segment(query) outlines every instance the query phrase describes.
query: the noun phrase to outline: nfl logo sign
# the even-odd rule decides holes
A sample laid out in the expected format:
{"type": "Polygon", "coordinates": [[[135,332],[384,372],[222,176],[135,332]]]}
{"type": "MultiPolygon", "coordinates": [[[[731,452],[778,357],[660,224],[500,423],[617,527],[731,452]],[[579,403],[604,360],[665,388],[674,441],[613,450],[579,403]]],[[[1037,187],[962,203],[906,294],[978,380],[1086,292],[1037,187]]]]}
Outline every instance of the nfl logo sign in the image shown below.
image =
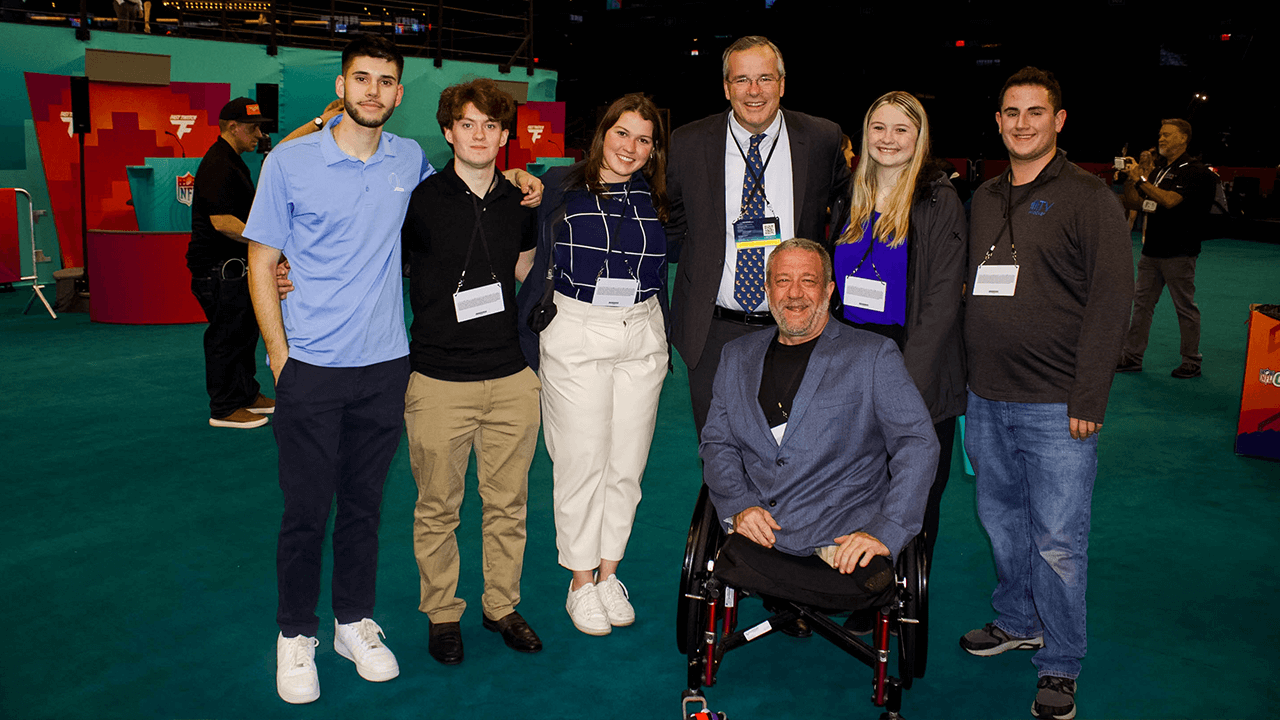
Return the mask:
{"type": "Polygon", "coordinates": [[[176,197],[177,201],[189,207],[192,206],[194,190],[194,176],[189,172],[176,178],[176,197]]]}

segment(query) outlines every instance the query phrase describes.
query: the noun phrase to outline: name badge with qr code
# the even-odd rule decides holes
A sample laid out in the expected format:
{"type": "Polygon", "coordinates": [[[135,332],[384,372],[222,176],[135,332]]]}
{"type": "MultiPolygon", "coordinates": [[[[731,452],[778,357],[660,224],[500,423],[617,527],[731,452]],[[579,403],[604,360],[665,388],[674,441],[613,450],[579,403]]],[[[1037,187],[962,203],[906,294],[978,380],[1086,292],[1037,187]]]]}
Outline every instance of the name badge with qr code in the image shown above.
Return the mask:
{"type": "Polygon", "coordinates": [[[1157,211],[1157,204],[1154,200],[1148,199],[1143,201],[1142,206],[1142,210],[1149,213],[1157,211]]]}
{"type": "Polygon", "coordinates": [[[975,297],[988,296],[1013,296],[1015,292],[1019,267],[1015,265],[983,265],[978,268],[974,284],[973,292],[975,297]]]}
{"type": "Polygon", "coordinates": [[[843,300],[845,307],[856,307],[876,312],[884,312],[887,292],[887,283],[883,281],[857,277],[850,275],[845,278],[843,300]]]}
{"type": "Polygon", "coordinates": [[[764,218],[747,218],[736,221],[733,226],[736,246],[738,250],[753,248],[764,248],[776,246],[781,243],[780,223],[777,217],[768,217],[764,218]]]}
{"type": "Polygon", "coordinates": [[[629,307],[634,305],[638,289],[638,280],[633,278],[605,278],[601,277],[596,280],[592,301],[592,306],[619,307],[629,307]]]}
{"type": "Polygon", "coordinates": [[[453,296],[457,318],[459,323],[502,312],[504,308],[501,283],[495,282],[488,285],[456,293],[453,296]]]}

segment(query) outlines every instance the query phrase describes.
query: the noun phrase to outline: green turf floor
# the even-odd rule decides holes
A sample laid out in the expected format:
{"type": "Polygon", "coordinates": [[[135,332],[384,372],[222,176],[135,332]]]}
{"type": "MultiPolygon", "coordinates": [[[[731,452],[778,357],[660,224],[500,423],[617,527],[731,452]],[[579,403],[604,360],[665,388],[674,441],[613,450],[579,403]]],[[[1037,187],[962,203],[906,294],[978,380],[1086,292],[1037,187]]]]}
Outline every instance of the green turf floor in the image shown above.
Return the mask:
{"type": "MultiPolygon", "coordinates": [[[[400,661],[402,676],[386,684],[365,683],[333,649],[325,592],[317,660],[323,693],[315,704],[295,707],[280,702],[274,687],[275,538],[281,507],[270,428],[242,431],[207,427],[199,326],[136,327],[92,324],[86,315],[22,315],[29,290],[0,296],[0,484],[9,489],[0,525],[2,615],[11,625],[0,661],[0,719],[231,718],[657,718],[676,719],[685,666],[674,645],[674,604],[684,541],[699,474],[683,364],[668,378],[636,526],[622,572],[640,619],[602,639],[574,631],[563,609],[569,575],[555,564],[549,460],[540,448],[530,478],[529,537],[521,611],[542,636],[546,650],[534,656],[516,654],[480,627],[479,508],[472,481],[463,511],[461,592],[473,605],[463,622],[467,659],[460,667],[440,667],[426,653],[427,619],[417,611],[418,581],[409,532],[415,491],[403,443],[385,488],[377,617],[400,661]]],[[[1279,716],[1280,598],[1277,574],[1280,464],[1233,455],[1249,302],[1280,302],[1280,246],[1220,240],[1206,244],[1198,275],[1205,376],[1185,382],[1168,377],[1179,361],[1176,320],[1166,295],[1158,307],[1144,373],[1117,377],[1101,442],[1091,541],[1089,645],[1078,697],[1081,718],[1266,718],[1279,716]]],[[[957,636],[992,619],[988,596],[995,582],[988,542],[974,515],[973,485],[957,458],[946,497],[931,590],[931,648],[928,675],[906,694],[904,713],[912,719],[1028,718],[1036,677],[1027,652],[977,659],[957,648],[957,636]]],[[[870,671],[824,642],[777,636],[730,654],[709,699],[733,720],[788,718],[877,718],[869,699],[870,671]]],[[[744,623],[763,613],[747,601],[744,623]]]]}

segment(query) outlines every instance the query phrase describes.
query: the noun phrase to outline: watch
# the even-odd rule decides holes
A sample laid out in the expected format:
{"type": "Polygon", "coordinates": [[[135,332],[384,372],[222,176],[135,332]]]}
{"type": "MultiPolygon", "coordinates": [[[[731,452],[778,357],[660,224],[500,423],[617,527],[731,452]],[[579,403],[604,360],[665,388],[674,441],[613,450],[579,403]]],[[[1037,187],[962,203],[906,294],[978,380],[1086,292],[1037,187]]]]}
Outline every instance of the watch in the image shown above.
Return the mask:
{"type": "Polygon", "coordinates": [[[318,116],[312,121],[316,128],[318,130],[323,128],[324,124],[323,117],[318,116]]]}

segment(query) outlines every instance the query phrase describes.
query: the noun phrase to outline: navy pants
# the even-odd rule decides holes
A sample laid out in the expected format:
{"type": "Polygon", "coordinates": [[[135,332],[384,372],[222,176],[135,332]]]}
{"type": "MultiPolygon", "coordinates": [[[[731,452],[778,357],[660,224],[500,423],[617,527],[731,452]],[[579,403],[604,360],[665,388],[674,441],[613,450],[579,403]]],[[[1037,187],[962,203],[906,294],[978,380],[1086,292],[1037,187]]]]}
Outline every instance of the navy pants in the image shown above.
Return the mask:
{"type": "Polygon", "coordinates": [[[337,500],[333,540],[332,608],[339,623],[346,624],[372,616],[374,608],[380,510],[384,480],[401,438],[409,364],[407,357],[368,366],[345,368],[320,367],[288,359],[277,384],[277,405],[272,425],[279,450],[279,480],[285,501],[277,552],[278,600],[277,622],[284,637],[315,636],[320,622],[315,612],[319,598],[324,538],[331,505],[337,500]]]}

